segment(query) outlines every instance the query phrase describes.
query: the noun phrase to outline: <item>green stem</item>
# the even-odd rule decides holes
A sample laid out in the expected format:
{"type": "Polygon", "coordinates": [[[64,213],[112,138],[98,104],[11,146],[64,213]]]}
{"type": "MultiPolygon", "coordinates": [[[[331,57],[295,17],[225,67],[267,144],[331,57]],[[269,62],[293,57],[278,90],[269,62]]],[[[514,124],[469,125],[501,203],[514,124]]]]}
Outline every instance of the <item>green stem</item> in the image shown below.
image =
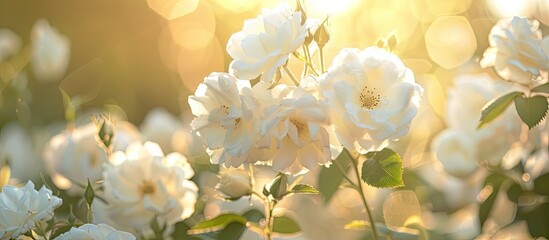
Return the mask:
{"type": "Polygon", "coordinates": [[[272,202],[272,204],[268,201],[266,205],[266,208],[268,205],[268,213],[266,217],[267,219],[266,227],[265,230],[266,240],[272,240],[272,232],[274,219],[273,214],[274,207],[276,203],[277,202],[272,202]]]}
{"type": "Polygon", "coordinates": [[[310,58],[308,56],[307,52],[307,48],[304,44],[302,47],[303,49],[304,55],[305,53],[306,63],[305,61],[304,66],[303,77],[307,75],[308,70],[308,66],[307,62],[311,61],[310,60],[310,58]]]}
{"type": "Polygon", "coordinates": [[[353,186],[356,188],[358,188],[357,184],[352,181],[347,175],[347,171],[343,168],[337,160],[334,160],[334,162],[337,168],[345,179],[353,186]]]}
{"type": "Polygon", "coordinates": [[[298,85],[299,87],[299,82],[296,78],[294,74],[288,69],[287,65],[284,65],[283,67],[285,71],[297,87],[298,85]]]}
{"type": "Polygon", "coordinates": [[[323,73],[325,72],[324,57],[323,48],[321,47],[319,47],[320,62],[321,68],[321,72],[323,73]]]}
{"type": "Polygon", "coordinates": [[[89,223],[93,223],[93,215],[91,205],[87,204],[87,222],[89,223]]]}
{"type": "Polygon", "coordinates": [[[362,201],[367,212],[368,217],[371,224],[374,240],[375,240],[379,239],[378,234],[373,217],[373,215],[367,203],[363,189],[362,182],[360,178],[360,176],[358,168],[358,160],[352,156],[348,149],[344,148],[343,152],[344,151],[352,161],[352,165],[358,181],[358,190],[360,194],[362,201]]]}

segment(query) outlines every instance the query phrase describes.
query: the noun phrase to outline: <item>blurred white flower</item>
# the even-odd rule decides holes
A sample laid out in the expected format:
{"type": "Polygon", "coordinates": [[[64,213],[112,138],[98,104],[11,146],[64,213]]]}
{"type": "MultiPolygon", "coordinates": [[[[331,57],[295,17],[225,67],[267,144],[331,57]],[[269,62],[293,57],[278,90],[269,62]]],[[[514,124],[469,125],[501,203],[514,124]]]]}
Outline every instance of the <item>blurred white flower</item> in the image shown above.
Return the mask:
{"type": "Polygon", "coordinates": [[[255,98],[249,86],[249,82],[237,80],[234,76],[226,73],[211,73],[198,87],[194,95],[188,97],[188,99],[193,115],[197,117],[191,122],[191,127],[197,134],[203,138],[206,146],[211,157],[211,162],[215,164],[219,164],[223,163],[227,166],[237,167],[245,163],[250,163],[260,160],[261,150],[255,148],[254,145],[260,139],[259,130],[259,121],[257,115],[259,105],[255,98]]]}
{"type": "Polygon", "coordinates": [[[331,158],[329,134],[329,119],[326,108],[312,95],[302,88],[298,87],[287,87],[284,85],[279,85],[278,103],[265,107],[264,112],[265,117],[262,121],[261,128],[261,133],[264,138],[257,145],[262,148],[269,148],[273,150],[272,165],[273,169],[295,175],[304,173],[320,165],[325,165],[331,163],[331,158]]]}
{"type": "Polygon", "coordinates": [[[125,152],[115,152],[111,157],[113,162],[120,162],[117,166],[108,165],[104,173],[104,193],[108,204],[108,216],[122,230],[132,232],[137,234],[142,233],[146,235],[151,234],[150,222],[156,216],[161,226],[166,225],[168,230],[164,234],[170,234],[175,223],[185,219],[192,215],[198,194],[198,188],[190,179],[195,173],[184,156],[178,153],[172,153],[165,156],[158,145],[148,141],[143,145],[137,142],[130,145],[125,152]]]}
{"type": "Polygon", "coordinates": [[[480,129],[477,129],[478,122],[483,106],[491,100],[512,91],[513,87],[511,84],[499,81],[495,81],[485,74],[477,75],[463,75],[455,78],[455,86],[449,90],[448,99],[446,107],[446,123],[451,130],[442,133],[433,143],[433,148],[438,158],[444,165],[445,169],[451,173],[462,176],[474,172],[477,161],[486,161],[492,165],[498,165],[512,143],[518,140],[520,129],[520,120],[511,107],[489,124],[480,129]]]}
{"type": "Polygon", "coordinates": [[[46,19],[39,19],[33,26],[31,35],[32,55],[32,59],[31,63],[34,74],[37,79],[43,81],[58,81],[63,77],[68,67],[70,56],[70,42],[68,38],[62,35],[55,29],[51,27],[46,19]]]}
{"type": "Polygon", "coordinates": [[[110,226],[105,224],[96,224],[98,225],[90,224],[85,224],[77,228],[73,226],[69,231],[64,233],[56,238],[55,240],[103,240],[134,240],[137,238],[128,232],[118,231],[110,226]]]}
{"type": "Polygon", "coordinates": [[[181,120],[176,117],[166,110],[162,108],[155,108],[150,111],[145,117],[140,127],[140,131],[142,135],[146,140],[158,143],[161,147],[163,151],[168,152],[173,152],[172,139],[175,133],[183,128],[181,120]]]}
{"type": "Polygon", "coordinates": [[[320,78],[320,88],[321,94],[328,102],[331,119],[338,139],[341,145],[351,150],[355,150],[363,153],[383,146],[387,140],[395,140],[407,134],[412,120],[416,115],[419,104],[420,96],[423,90],[415,81],[412,71],[404,66],[401,60],[396,56],[382,49],[375,47],[369,47],[362,51],[358,49],[343,49],[334,59],[327,73],[320,78]]]}
{"type": "Polygon", "coordinates": [[[38,152],[35,149],[35,145],[31,136],[27,130],[22,127],[19,123],[12,122],[2,126],[0,134],[0,167],[8,162],[11,168],[12,177],[23,181],[30,180],[38,180],[40,171],[42,170],[43,164],[38,152]]]}
{"type": "Polygon", "coordinates": [[[482,67],[494,67],[497,73],[504,79],[522,84],[529,84],[535,76],[539,76],[541,71],[549,71],[549,58],[546,52],[544,52],[542,45],[542,33],[538,28],[540,23],[536,20],[531,21],[527,18],[515,17],[511,19],[504,19],[499,21],[492,29],[489,36],[490,47],[485,52],[483,58],[480,62],[482,67]]]}
{"type": "Polygon", "coordinates": [[[433,148],[438,159],[443,165],[446,171],[455,176],[466,176],[476,171],[478,167],[477,160],[477,140],[475,135],[469,135],[459,130],[451,129],[446,129],[437,135],[433,141],[433,148]]]}
{"type": "MultiPolygon", "coordinates": [[[[97,129],[94,123],[89,123],[85,125],[72,130],[65,130],[61,133],[51,138],[44,148],[44,157],[48,171],[49,171],[56,186],[62,189],[69,190],[70,194],[75,195],[83,193],[84,189],[80,186],[86,186],[88,179],[93,182],[101,179],[104,168],[104,164],[107,163],[107,156],[104,149],[101,148],[97,141],[96,136],[97,129]],[[71,183],[76,181],[76,184],[71,183]]],[[[114,144],[113,151],[124,149],[130,142],[139,141],[140,137],[134,126],[127,122],[115,122],[115,129],[114,144]]]]}
{"type": "Polygon", "coordinates": [[[216,185],[216,189],[222,193],[226,198],[235,199],[239,198],[243,196],[250,195],[252,191],[251,186],[251,179],[248,173],[245,169],[241,168],[222,168],[220,171],[220,179],[218,185],[216,185]]]}
{"type": "Polygon", "coordinates": [[[0,29],[0,62],[1,62],[14,53],[18,51],[21,47],[21,40],[19,36],[18,36],[12,31],[8,29],[0,29]]]}
{"type": "MultiPolygon", "coordinates": [[[[107,160],[107,156],[104,150],[98,144],[96,138],[96,126],[91,123],[84,126],[71,130],[67,130],[53,137],[46,145],[44,151],[45,162],[48,169],[56,186],[62,189],[80,188],[76,185],[86,185],[88,179],[92,182],[100,180],[103,169],[103,165],[107,160]],[[74,185],[71,182],[79,183],[74,185]]],[[[71,192],[73,194],[78,194],[82,192],[82,188],[81,191],[71,192]]]]}
{"type": "Polygon", "coordinates": [[[34,184],[29,180],[26,185],[20,188],[13,186],[4,186],[0,194],[0,239],[14,239],[30,230],[34,228],[37,222],[50,220],[54,214],[54,210],[62,204],[62,199],[52,195],[52,192],[44,186],[37,192],[34,188],[34,184]]]}
{"type": "Polygon", "coordinates": [[[273,9],[263,9],[262,14],[256,18],[245,21],[242,31],[236,33],[231,36],[227,45],[227,53],[234,59],[231,63],[229,68],[232,74],[240,79],[251,80],[261,75],[261,81],[270,82],[275,74],[278,68],[284,65],[288,59],[289,55],[300,47],[304,42],[307,32],[307,27],[301,24],[302,20],[302,14],[291,10],[288,4],[281,4],[273,9]]]}

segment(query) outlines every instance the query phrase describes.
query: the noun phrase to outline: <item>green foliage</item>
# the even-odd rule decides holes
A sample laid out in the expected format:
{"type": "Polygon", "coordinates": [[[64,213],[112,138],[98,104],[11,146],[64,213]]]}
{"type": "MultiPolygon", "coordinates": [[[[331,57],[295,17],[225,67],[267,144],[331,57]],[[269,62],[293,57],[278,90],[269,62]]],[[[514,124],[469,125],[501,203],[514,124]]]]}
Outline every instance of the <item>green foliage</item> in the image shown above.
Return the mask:
{"type": "Polygon", "coordinates": [[[275,178],[271,184],[268,191],[271,196],[275,199],[277,200],[281,200],[286,194],[288,194],[287,190],[288,188],[288,182],[287,175],[283,173],[279,173],[275,178]]]}
{"type": "Polygon", "coordinates": [[[188,235],[187,232],[191,228],[184,222],[183,221],[176,223],[174,226],[174,231],[172,234],[172,238],[175,239],[197,240],[198,238],[191,236],[188,235]]]}
{"type": "Polygon", "coordinates": [[[521,220],[526,220],[530,234],[535,238],[542,237],[549,238],[549,203],[546,202],[533,208],[524,209],[520,209],[516,219],[521,220]]]}
{"type": "Polygon", "coordinates": [[[276,232],[286,234],[291,234],[299,232],[301,230],[298,224],[290,218],[285,216],[276,217],[275,215],[273,225],[273,232],[276,232]]]}
{"type": "Polygon", "coordinates": [[[484,106],[481,112],[481,116],[479,124],[477,128],[480,128],[493,120],[506,110],[509,105],[519,96],[524,94],[522,92],[514,91],[503,96],[499,98],[494,101],[491,101],[484,106]]]}
{"type": "Polygon", "coordinates": [[[88,205],[88,207],[91,207],[93,201],[95,196],[95,193],[91,184],[88,178],[87,186],[85,190],[84,197],[85,200],[88,205]]]}
{"type": "Polygon", "coordinates": [[[534,192],[541,195],[548,196],[549,196],[549,173],[547,173],[543,175],[534,180],[534,192]]]}
{"type": "Polygon", "coordinates": [[[349,163],[350,159],[342,152],[334,161],[331,167],[327,168],[322,168],[319,175],[318,180],[318,189],[320,193],[324,196],[324,203],[328,203],[341,184],[343,177],[342,173],[339,171],[338,166],[333,165],[338,164],[344,168],[343,170],[347,171],[349,167],[349,163]]]}
{"type": "Polygon", "coordinates": [[[484,188],[491,188],[491,192],[487,192],[490,194],[481,204],[479,210],[479,220],[482,227],[488,218],[491,211],[497,195],[503,182],[504,182],[506,178],[503,174],[495,172],[491,174],[485,179],[484,184],[484,188]]]}
{"type": "MultiPolygon", "coordinates": [[[[388,239],[416,240],[429,239],[429,235],[427,231],[422,226],[418,224],[414,224],[408,227],[401,227],[397,229],[392,229],[388,227],[381,223],[376,223],[375,225],[378,233],[385,237],[388,239]]],[[[343,226],[346,229],[351,230],[355,230],[366,231],[365,239],[373,239],[371,228],[372,229],[371,223],[366,221],[360,220],[355,220],[343,226]]]]}
{"type": "Polygon", "coordinates": [[[540,85],[536,87],[531,90],[532,92],[543,93],[549,94],[549,83],[545,83],[545,84],[540,85]]]}
{"type": "Polygon", "coordinates": [[[230,213],[228,214],[223,214],[216,217],[210,220],[205,221],[197,224],[190,229],[187,233],[192,235],[218,231],[224,229],[231,223],[237,222],[238,223],[244,224],[248,221],[245,217],[235,214],[230,213]]]}
{"type": "Polygon", "coordinates": [[[548,107],[548,103],[546,98],[542,96],[538,96],[528,97],[520,96],[515,99],[515,106],[518,114],[523,122],[527,124],[530,129],[531,129],[540,123],[547,114],[548,107]]]}
{"type": "Polygon", "coordinates": [[[366,154],[367,160],[363,163],[362,170],[362,180],[373,187],[384,188],[390,188],[403,187],[404,183],[402,178],[403,172],[402,161],[397,153],[390,149],[385,148],[379,151],[370,152],[366,154]]]}
{"type": "Polygon", "coordinates": [[[318,194],[319,192],[317,189],[312,186],[305,184],[298,184],[294,186],[291,191],[292,193],[301,194],[318,194]]]}

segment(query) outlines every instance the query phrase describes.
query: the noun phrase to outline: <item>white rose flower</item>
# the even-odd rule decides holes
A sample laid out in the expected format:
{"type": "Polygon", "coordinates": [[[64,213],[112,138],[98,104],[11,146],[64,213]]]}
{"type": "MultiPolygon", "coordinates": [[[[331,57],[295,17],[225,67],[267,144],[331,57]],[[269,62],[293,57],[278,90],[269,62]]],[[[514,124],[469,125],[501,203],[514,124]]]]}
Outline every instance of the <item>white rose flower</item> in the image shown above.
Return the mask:
{"type": "Polygon", "coordinates": [[[85,224],[77,228],[73,226],[70,230],[55,238],[55,240],[117,240],[134,240],[137,238],[128,232],[118,231],[110,226],[105,224],[100,224],[96,225],[92,224],[85,224]]]}
{"type": "Polygon", "coordinates": [[[517,140],[520,132],[520,120],[512,108],[509,108],[496,119],[480,129],[477,129],[480,113],[484,105],[491,100],[514,90],[512,85],[504,82],[492,80],[487,74],[481,74],[477,75],[464,75],[460,76],[455,79],[455,87],[449,90],[447,106],[446,107],[446,119],[448,126],[462,132],[470,138],[475,138],[479,146],[476,160],[486,160],[493,164],[497,165],[512,143],[517,140]]]}
{"type": "Polygon", "coordinates": [[[388,140],[395,140],[407,134],[412,120],[416,116],[422,89],[415,81],[412,71],[404,66],[401,60],[396,56],[382,49],[375,47],[369,47],[362,51],[358,49],[343,49],[334,59],[327,73],[321,77],[320,82],[321,95],[326,98],[337,138],[342,145],[350,150],[355,150],[362,153],[379,148],[388,140]]]}
{"type": "MultiPolygon", "coordinates": [[[[103,166],[107,161],[107,156],[104,149],[101,148],[97,141],[96,136],[97,128],[94,123],[90,123],[72,130],[67,130],[51,138],[44,148],[44,156],[47,168],[52,176],[52,179],[57,186],[62,189],[69,190],[70,194],[75,195],[82,194],[84,189],[79,186],[86,186],[88,179],[92,182],[102,179],[103,166]],[[75,181],[77,184],[70,183],[75,181]]],[[[140,140],[139,135],[134,127],[130,123],[124,122],[115,123],[114,149],[115,151],[126,146],[131,142],[140,140]]]]}
{"type": "Polygon", "coordinates": [[[275,74],[278,68],[284,65],[288,59],[289,55],[300,47],[304,42],[307,32],[307,27],[301,24],[302,20],[302,14],[291,10],[287,4],[282,4],[273,9],[263,9],[262,14],[256,18],[245,21],[242,31],[236,33],[231,36],[227,45],[227,53],[234,59],[231,63],[229,68],[232,74],[238,78],[248,80],[253,79],[261,75],[261,81],[270,82],[275,74]]]}
{"type": "Polygon", "coordinates": [[[64,75],[68,67],[70,56],[70,42],[68,38],[62,35],[55,29],[50,26],[47,20],[43,19],[39,19],[34,25],[32,29],[31,39],[32,49],[32,69],[36,78],[42,81],[56,81],[61,79],[64,75]]]}
{"type": "Polygon", "coordinates": [[[250,195],[252,191],[251,186],[251,179],[248,173],[245,169],[241,168],[222,168],[220,171],[220,180],[216,188],[219,191],[228,198],[235,199],[239,198],[243,196],[250,195]]]}
{"type": "Polygon", "coordinates": [[[0,62],[1,62],[14,53],[16,53],[21,47],[21,41],[20,37],[15,34],[14,32],[8,29],[0,29],[0,62]]]}
{"type": "Polygon", "coordinates": [[[456,176],[466,176],[476,171],[478,167],[477,160],[477,141],[474,136],[469,135],[458,130],[448,129],[437,135],[433,142],[433,148],[437,158],[442,164],[447,172],[456,176]]]}
{"type": "Polygon", "coordinates": [[[193,214],[198,192],[197,186],[189,180],[195,173],[184,156],[178,153],[172,153],[165,156],[157,144],[150,142],[143,144],[137,142],[130,145],[125,152],[116,152],[110,157],[117,159],[112,161],[121,163],[116,166],[108,165],[104,173],[104,194],[108,204],[108,216],[122,230],[135,233],[151,234],[150,221],[156,216],[161,226],[166,225],[168,230],[164,234],[170,234],[175,223],[187,218],[193,214]]]}
{"type": "Polygon", "coordinates": [[[211,158],[211,162],[215,164],[219,164],[223,163],[227,166],[237,167],[245,163],[250,163],[261,159],[261,150],[255,148],[254,145],[260,139],[259,130],[259,123],[257,115],[257,111],[259,106],[249,86],[249,82],[237,80],[234,76],[226,73],[211,73],[198,87],[194,95],[190,96],[188,100],[193,114],[196,118],[191,123],[191,127],[197,134],[203,138],[211,158]]]}
{"type": "Polygon", "coordinates": [[[261,130],[261,134],[265,137],[257,144],[261,147],[273,149],[272,169],[281,171],[295,175],[304,173],[314,168],[319,165],[325,165],[331,162],[330,142],[328,130],[329,130],[329,121],[326,108],[312,95],[302,88],[298,87],[287,87],[284,85],[279,85],[278,89],[274,89],[278,94],[280,98],[278,102],[265,108],[264,113],[265,117],[262,121],[261,130]]]}
{"type": "Polygon", "coordinates": [[[530,84],[534,76],[539,76],[541,71],[549,71],[549,58],[542,46],[542,37],[541,32],[538,28],[540,23],[535,20],[531,21],[526,18],[515,17],[512,19],[504,19],[499,21],[492,29],[489,36],[490,47],[485,52],[483,58],[480,62],[482,67],[494,67],[496,72],[504,79],[522,84],[530,84]]]}
{"type": "Polygon", "coordinates": [[[37,192],[34,188],[34,184],[29,180],[26,185],[20,188],[13,186],[4,186],[0,194],[0,239],[14,239],[30,230],[34,228],[37,222],[50,220],[54,214],[54,210],[62,204],[62,199],[52,195],[52,192],[44,186],[37,192]]]}

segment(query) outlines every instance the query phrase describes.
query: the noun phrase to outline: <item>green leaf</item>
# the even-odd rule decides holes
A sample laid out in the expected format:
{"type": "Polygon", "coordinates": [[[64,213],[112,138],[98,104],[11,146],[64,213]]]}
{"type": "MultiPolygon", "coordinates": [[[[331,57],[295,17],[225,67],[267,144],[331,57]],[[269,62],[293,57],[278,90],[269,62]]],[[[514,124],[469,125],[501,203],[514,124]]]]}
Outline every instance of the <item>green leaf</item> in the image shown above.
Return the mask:
{"type": "Polygon", "coordinates": [[[495,100],[488,102],[483,108],[481,112],[481,116],[479,124],[477,128],[480,128],[493,120],[503,112],[504,112],[511,103],[519,96],[523,95],[523,92],[514,91],[503,96],[495,100]]]}
{"type": "Polygon", "coordinates": [[[545,84],[540,85],[536,87],[531,90],[533,92],[537,92],[549,94],[549,83],[545,83],[545,84]]]}
{"type": "Polygon", "coordinates": [[[549,238],[549,203],[546,202],[532,209],[530,208],[519,208],[519,211],[517,215],[517,220],[526,220],[530,234],[536,239],[539,237],[549,238]]]}
{"type": "MultiPolygon", "coordinates": [[[[416,229],[422,227],[420,226],[411,228],[405,227],[401,227],[397,229],[390,229],[385,225],[381,223],[375,223],[376,229],[379,234],[386,236],[391,236],[386,239],[394,239],[405,240],[409,239],[411,240],[428,239],[428,233],[422,229],[416,229]]],[[[344,229],[354,230],[367,231],[367,235],[364,239],[373,239],[372,227],[370,223],[362,220],[354,220],[344,226],[344,229]]]]}
{"type": "Polygon", "coordinates": [[[546,196],[549,196],[549,173],[545,173],[547,174],[542,175],[534,180],[534,192],[536,192],[538,194],[546,196]]]}
{"type": "Polygon", "coordinates": [[[404,183],[402,179],[403,170],[402,161],[397,153],[387,147],[379,151],[370,152],[366,154],[367,159],[362,166],[362,180],[373,187],[384,188],[390,188],[403,187],[404,183]]]}
{"type": "Polygon", "coordinates": [[[283,216],[277,217],[275,216],[273,221],[273,232],[276,232],[286,234],[291,234],[299,232],[301,230],[298,224],[290,218],[283,216]]]}
{"type": "Polygon", "coordinates": [[[241,215],[247,219],[247,221],[252,222],[258,223],[263,219],[265,219],[265,217],[264,213],[256,209],[252,209],[241,215]]]}
{"type": "Polygon", "coordinates": [[[298,184],[294,186],[291,191],[293,192],[291,193],[306,194],[318,194],[319,192],[317,189],[312,186],[305,184],[298,184]]]}
{"type": "MultiPolygon", "coordinates": [[[[484,182],[484,189],[482,190],[485,194],[489,194],[481,204],[479,210],[479,220],[481,224],[480,226],[482,227],[488,218],[491,211],[497,195],[503,182],[505,181],[506,177],[500,173],[493,173],[487,177],[484,182]]],[[[481,195],[483,194],[478,194],[481,195]]]]}
{"type": "Polygon", "coordinates": [[[246,225],[242,223],[238,222],[233,222],[229,224],[218,234],[216,239],[231,240],[239,240],[241,236],[244,232],[246,229],[246,225]]]}
{"type": "Polygon", "coordinates": [[[95,193],[91,184],[88,178],[87,186],[84,195],[85,200],[89,207],[91,207],[93,200],[95,196],[95,193]]]}
{"type": "Polygon", "coordinates": [[[338,189],[343,179],[343,176],[341,172],[335,164],[339,164],[346,172],[349,167],[349,162],[350,160],[345,153],[342,152],[334,161],[330,167],[328,168],[325,167],[321,169],[318,179],[318,189],[320,193],[324,196],[324,204],[328,203],[334,194],[338,189]]]}
{"type": "Polygon", "coordinates": [[[174,231],[171,236],[172,236],[173,239],[180,239],[193,240],[197,240],[200,238],[193,237],[188,235],[187,232],[190,228],[185,222],[181,221],[179,222],[177,222],[174,226],[174,231]]]}
{"type": "Polygon", "coordinates": [[[223,229],[231,223],[236,222],[243,224],[245,224],[247,220],[243,217],[239,215],[235,214],[222,214],[210,220],[204,221],[192,227],[188,232],[188,234],[192,235],[218,231],[223,229]]]}
{"type": "Polygon", "coordinates": [[[528,125],[530,129],[531,129],[540,123],[547,114],[548,107],[548,103],[546,98],[542,96],[538,96],[528,97],[530,98],[522,96],[515,98],[515,106],[518,113],[522,121],[528,125]]]}
{"type": "Polygon", "coordinates": [[[54,239],[64,233],[70,231],[70,229],[73,227],[67,223],[59,222],[55,224],[54,225],[52,228],[52,232],[50,238],[50,239],[54,239]]]}

